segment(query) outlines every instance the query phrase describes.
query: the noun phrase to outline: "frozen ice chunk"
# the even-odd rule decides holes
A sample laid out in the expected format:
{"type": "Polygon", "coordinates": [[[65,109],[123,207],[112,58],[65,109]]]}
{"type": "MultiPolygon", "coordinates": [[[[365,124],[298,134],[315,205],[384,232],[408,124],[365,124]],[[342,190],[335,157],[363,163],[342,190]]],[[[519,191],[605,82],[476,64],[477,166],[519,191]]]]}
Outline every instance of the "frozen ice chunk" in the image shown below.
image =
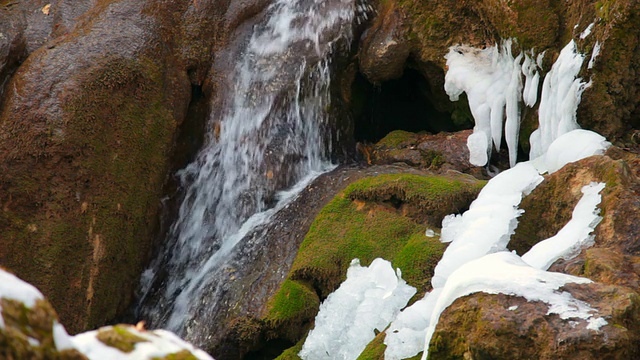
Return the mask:
{"type": "Polygon", "coordinates": [[[470,163],[477,166],[483,166],[487,164],[491,153],[491,141],[496,149],[500,148],[505,118],[507,123],[505,134],[510,154],[511,165],[515,164],[515,156],[517,149],[517,134],[520,122],[520,113],[518,107],[522,94],[521,63],[523,55],[519,55],[514,59],[511,52],[511,40],[505,40],[501,47],[493,46],[482,50],[463,45],[451,47],[446,57],[448,69],[445,78],[445,90],[452,101],[456,101],[464,91],[467,95],[470,109],[475,122],[474,133],[469,138],[467,143],[470,153],[470,163]]]}
{"type": "Polygon", "coordinates": [[[554,236],[540,242],[531,248],[527,253],[522,256],[523,261],[535,268],[546,270],[557,260],[561,258],[568,259],[575,257],[583,246],[591,246],[593,243],[593,238],[590,234],[601,220],[597,206],[601,200],[600,191],[605,188],[605,183],[592,183],[581,189],[583,195],[573,211],[571,220],[554,236]]]}
{"type": "Polygon", "coordinates": [[[368,344],[375,336],[374,330],[383,331],[415,293],[416,289],[408,285],[401,277],[399,272],[394,272],[390,262],[379,258],[373,261],[369,267],[362,267],[357,259],[353,261],[347,273],[347,278],[336,291],[329,295],[321,305],[315,321],[315,327],[309,334],[299,355],[303,359],[310,359],[314,360],[323,359],[356,359],[368,344]]]}
{"type": "Polygon", "coordinates": [[[491,294],[505,294],[523,297],[530,301],[542,301],[549,305],[548,314],[557,314],[563,319],[575,318],[587,320],[592,329],[607,323],[592,317],[595,310],[586,303],[576,299],[570,294],[566,292],[559,292],[558,289],[568,283],[586,284],[592,280],[565,274],[549,272],[531,267],[515,254],[505,251],[488,255],[476,260],[469,262],[451,274],[437,301],[433,307],[425,340],[423,359],[427,357],[429,344],[440,316],[444,310],[458,298],[477,292],[483,292],[491,294]]]}
{"type": "Polygon", "coordinates": [[[539,128],[530,136],[531,149],[529,158],[534,159],[546,152],[549,146],[555,139],[568,132],[579,128],[576,118],[576,112],[583,92],[589,85],[577,77],[585,57],[578,52],[575,42],[573,40],[563,48],[558,58],[545,78],[543,84],[541,100],[539,108],[539,128]]]}
{"type": "Polygon", "coordinates": [[[446,217],[442,227],[441,237],[445,242],[452,241],[435,269],[435,273],[432,282],[434,288],[443,287],[448,276],[459,267],[469,261],[483,256],[491,252],[504,250],[510,237],[517,225],[517,218],[522,212],[517,208],[523,196],[527,194],[542,182],[543,178],[532,164],[527,162],[518,164],[514,167],[501,173],[489,181],[463,215],[455,217],[446,217]]]}
{"type": "Polygon", "coordinates": [[[544,162],[549,173],[553,173],[569,163],[583,159],[590,156],[603,154],[611,145],[604,137],[592,131],[586,130],[579,129],[566,133],[559,137],[549,146],[548,150],[544,156],[544,162]]]}

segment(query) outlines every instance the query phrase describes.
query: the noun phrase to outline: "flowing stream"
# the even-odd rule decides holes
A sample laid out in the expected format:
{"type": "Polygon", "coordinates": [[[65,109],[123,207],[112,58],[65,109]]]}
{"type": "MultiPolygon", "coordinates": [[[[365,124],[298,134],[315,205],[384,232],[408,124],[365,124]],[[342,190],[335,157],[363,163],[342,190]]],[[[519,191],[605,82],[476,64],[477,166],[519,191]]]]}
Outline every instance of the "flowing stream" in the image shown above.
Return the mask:
{"type": "Polygon", "coordinates": [[[205,145],[196,160],[178,173],[184,194],[177,218],[170,228],[163,251],[143,274],[140,316],[148,320],[152,327],[164,327],[188,338],[187,322],[192,321],[196,308],[203,303],[203,289],[207,288],[206,308],[216,309],[215,289],[224,265],[245,235],[257,226],[266,222],[316,176],[332,167],[329,159],[328,118],[331,56],[350,45],[354,23],[363,19],[365,7],[354,0],[276,0],[268,9],[262,21],[257,24],[232,74],[234,86],[224,99],[221,114],[209,120],[209,129],[205,145]],[[160,291],[150,291],[160,272],[164,275],[160,291]]]}

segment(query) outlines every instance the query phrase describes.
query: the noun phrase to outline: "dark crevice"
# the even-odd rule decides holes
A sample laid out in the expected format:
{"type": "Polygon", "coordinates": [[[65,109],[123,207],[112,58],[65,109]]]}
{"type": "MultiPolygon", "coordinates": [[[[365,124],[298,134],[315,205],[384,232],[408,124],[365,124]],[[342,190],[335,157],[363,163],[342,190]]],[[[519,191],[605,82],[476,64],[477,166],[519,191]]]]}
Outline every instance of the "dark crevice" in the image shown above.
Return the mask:
{"type": "Polygon", "coordinates": [[[267,341],[259,350],[249,352],[242,358],[245,360],[272,360],[276,358],[282,354],[286,350],[294,346],[295,344],[291,342],[280,338],[267,341]]]}
{"type": "MultiPolygon", "coordinates": [[[[363,75],[358,72],[352,85],[352,111],[354,118],[354,137],[356,141],[374,143],[380,140],[390,132],[396,130],[403,130],[413,132],[427,132],[432,133],[457,131],[462,128],[452,120],[452,112],[440,111],[444,106],[436,106],[432,101],[434,97],[429,82],[416,70],[406,67],[401,78],[387,81],[380,84],[370,84],[363,75]]],[[[453,108],[449,103],[445,107],[453,108]]]]}

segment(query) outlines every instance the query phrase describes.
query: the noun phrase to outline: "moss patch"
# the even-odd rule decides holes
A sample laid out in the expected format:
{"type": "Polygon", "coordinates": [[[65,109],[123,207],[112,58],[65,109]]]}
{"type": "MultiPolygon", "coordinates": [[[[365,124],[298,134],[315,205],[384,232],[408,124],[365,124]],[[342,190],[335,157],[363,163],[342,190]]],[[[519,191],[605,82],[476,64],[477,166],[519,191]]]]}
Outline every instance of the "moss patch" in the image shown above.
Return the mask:
{"type": "MultiPolygon", "coordinates": [[[[295,342],[299,341],[310,327],[319,307],[320,300],[336,289],[346,276],[346,271],[352,259],[359,258],[364,267],[378,256],[391,261],[394,267],[400,267],[407,282],[418,289],[420,297],[428,288],[433,269],[446,247],[437,237],[429,238],[424,235],[427,219],[439,223],[444,215],[464,210],[485,183],[442,177],[429,177],[407,174],[385,174],[360,180],[350,185],[323,208],[312,224],[300,248],[289,275],[269,304],[264,318],[271,338],[281,337],[295,342]]],[[[280,359],[296,359],[302,344],[298,348],[289,349],[280,359]]]]}
{"type": "Polygon", "coordinates": [[[307,319],[314,316],[321,303],[316,293],[312,291],[309,287],[297,282],[286,278],[279,291],[271,300],[268,306],[270,310],[266,320],[272,322],[276,326],[291,319],[307,319]]]}
{"type": "Polygon", "coordinates": [[[173,354],[169,354],[163,357],[155,357],[151,359],[155,360],[198,360],[198,358],[192,354],[192,353],[187,350],[183,350],[181,351],[173,354]]]}
{"type": "Polygon", "coordinates": [[[110,328],[100,329],[96,337],[100,341],[106,345],[117,349],[123,352],[128,353],[133,351],[137,343],[148,341],[147,340],[128,331],[126,327],[119,326],[115,326],[110,328]]]}
{"type": "Polygon", "coordinates": [[[414,133],[402,130],[395,130],[386,135],[386,136],[375,144],[380,147],[392,148],[396,148],[402,145],[409,145],[415,140],[416,136],[414,133]]]}

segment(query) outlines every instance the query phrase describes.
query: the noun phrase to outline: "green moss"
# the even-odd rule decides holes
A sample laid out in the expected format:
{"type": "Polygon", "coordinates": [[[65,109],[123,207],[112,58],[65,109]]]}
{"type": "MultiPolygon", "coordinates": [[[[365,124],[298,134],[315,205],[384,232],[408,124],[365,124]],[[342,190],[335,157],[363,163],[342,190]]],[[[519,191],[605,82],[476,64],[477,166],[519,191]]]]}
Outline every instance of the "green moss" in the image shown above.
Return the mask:
{"type": "Polygon", "coordinates": [[[147,340],[128,331],[127,327],[119,326],[115,326],[99,330],[96,338],[107,346],[115,348],[123,352],[128,353],[133,351],[137,343],[148,341],[147,340]]]}
{"type": "Polygon", "coordinates": [[[281,355],[276,358],[276,360],[298,360],[302,359],[298,356],[298,354],[302,349],[304,342],[307,338],[303,338],[294,346],[284,351],[281,355]]]}
{"type": "Polygon", "coordinates": [[[191,352],[187,350],[183,350],[177,353],[169,354],[163,357],[155,357],[151,359],[153,360],[197,360],[198,358],[191,353],[191,352]]]}
{"type": "Polygon", "coordinates": [[[316,293],[312,291],[309,287],[295,281],[286,279],[277,294],[271,300],[268,306],[270,310],[266,320],[277,324],[293,319],[303,319],[312,318],[319,307],[320,302],[316,293]]]}
{"type": "Polygon", "coordinates": [[[388,134],[375,145],[388,148],[396,148],[402,145],[410,145],[411,142],[414,141],[416,134],[407,131],[401,130],[394,130],[388,134]]]}
{"type": "Polygon", "coordinates": [[[384,341],[386,334],[385,332],[380,332],[367,346],[356,360],[384,360],[384,351],[386,350],[386,346],[384,343],[384,341]]]}

